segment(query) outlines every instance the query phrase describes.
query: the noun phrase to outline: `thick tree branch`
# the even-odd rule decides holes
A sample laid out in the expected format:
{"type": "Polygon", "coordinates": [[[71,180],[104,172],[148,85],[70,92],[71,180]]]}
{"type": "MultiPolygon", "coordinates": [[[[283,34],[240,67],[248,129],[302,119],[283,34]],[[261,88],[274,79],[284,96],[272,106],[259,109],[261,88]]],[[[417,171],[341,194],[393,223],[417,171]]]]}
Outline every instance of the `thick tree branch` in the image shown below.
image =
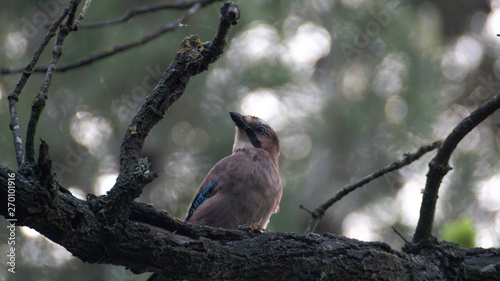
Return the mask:
{"type": "MultiPolygon", "coordinates": [[[[500,257],[500,249],[462,249],[453,243],[441,242],[431,248],[426,248],[417,254],[397,252],[382,242],[363,242],[331,234],[317,235],[301,235],[290,233],[253,233],[200,226],[182,222],[148,204],[133,202],[130,214],[130,221],[111,225],[99,214],[94,213],[89,203],[76,198],[60,189],[47,188],[24,177],[0,164],[0,204],[6,207],[11,180],[15,182],[16,225],[24,225],[33,228],[56,243],[60,244],[81,260],[90,263],[111,264],[124,266],[136,273],[155,271],[163,274],[174,280],[350,280],[451,280],[493,280],[499,276],[500,268],[496,266],[500,257]]],[[[0,215],[7,216],[7,208],[0,208],[0,215]]]]}
{"type": "Polygon", "coordinates": [[[435,211],[439,188],[443,178],[451,168],[449,165],[449,159],[460,141],[475,127],[500,108],[500,93],[497,93],[495,96],[475,110],[468,116],[461,121],[446,138],[436,155],[429,164],[429,171],[427,175],[427,180],[424,192],[421,206],[419,219],[413,239],[413,243],[423,243],[433,240],[431,235],[435,211]]]}
{"type": "Polygon", "coordinates": [[[310,212],[312,217],[309,223],[308,227],[305,232],[306,234],[310,233],[314,231],[319,221],[324,215],[326,210],[330,207],[336,202],[340,200],[349,193],[379,177],[390,172],[401,168],[412,163],[428,152],[429,152],[437,148],[441,145],[442,141],[436,141],[430,144],[421,146],[416,152],[412,153],[408,153],[404,154],[403,158],[394,162],[387,166],[373,173],[354,183],[345,186],[332,197],[322,204],[316,208],[314,212],[310,212]]]}

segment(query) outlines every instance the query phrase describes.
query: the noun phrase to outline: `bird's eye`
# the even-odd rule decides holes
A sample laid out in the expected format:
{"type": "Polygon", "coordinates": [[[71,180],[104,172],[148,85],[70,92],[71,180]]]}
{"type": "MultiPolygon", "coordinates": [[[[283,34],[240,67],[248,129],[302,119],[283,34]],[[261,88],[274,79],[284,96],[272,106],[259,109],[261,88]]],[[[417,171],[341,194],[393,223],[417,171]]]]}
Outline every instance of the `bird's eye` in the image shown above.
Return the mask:
{"type": "Polygon", "coordinates": [[[256,131],[258,135],[263,135],[265,132],[266,131],[264,127],[258,127],[256,131]]]}

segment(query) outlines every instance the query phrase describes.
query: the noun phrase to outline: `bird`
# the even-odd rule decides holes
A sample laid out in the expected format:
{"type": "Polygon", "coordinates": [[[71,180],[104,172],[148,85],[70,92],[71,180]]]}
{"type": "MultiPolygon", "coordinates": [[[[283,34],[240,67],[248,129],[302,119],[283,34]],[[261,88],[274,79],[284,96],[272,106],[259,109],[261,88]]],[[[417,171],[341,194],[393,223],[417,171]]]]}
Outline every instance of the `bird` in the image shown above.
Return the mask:
{"type": "Polygon", "coordinates": [[[197,224],[230,229],[236,229],[241,225],[257,223],[263,228],[267,226],[270,216],[277,212],[282,194],[282,185],[278,170],[279,144],[279,139],[275,131],[265,122],[257,117],[248,115],[244,116],[236,112],[230,112],[230,116],[236,126],[235,138],[231,155],[220,160],[210,171],[201,184],[188,210],[185,221],[197,224]]]}
{"type": "MultiPolygon", "coordinates": [[[[280,153],[279,139],[277,133],[264,121],[257,117],[249,115],[242,115],[236,112],[230,112],[230,116],[236,127],[232,153],[215,164],[201,183],[191,203],[184,221],[196,224],[229,229],[237,229],[241,226],[256,225],[264,229],[268,226],[270,216],[278,211],[282,195],[282,184],[279,172],[278,160],[280,153]]],[[[155,273],[147,281],[169,280],[155,273]]]]}

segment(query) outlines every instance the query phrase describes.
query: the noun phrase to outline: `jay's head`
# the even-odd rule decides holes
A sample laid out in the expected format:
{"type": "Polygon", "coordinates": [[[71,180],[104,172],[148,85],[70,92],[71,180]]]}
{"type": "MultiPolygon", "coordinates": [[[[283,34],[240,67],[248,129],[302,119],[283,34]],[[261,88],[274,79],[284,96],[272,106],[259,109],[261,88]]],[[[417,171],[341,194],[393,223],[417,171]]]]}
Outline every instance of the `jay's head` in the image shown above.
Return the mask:
{"type": "Polygon", "coordinates": [[[254,148],[263,149],[269,152],[273,156],[278,157],[280,152],[279,145],[279,139],[275,131],[265,122],[257,117],[248,115],[244,116],[236,112],[230,112],[230,115],[236,126],[235,141],[233,147],[233,152],[245,149],[254,148]]]}

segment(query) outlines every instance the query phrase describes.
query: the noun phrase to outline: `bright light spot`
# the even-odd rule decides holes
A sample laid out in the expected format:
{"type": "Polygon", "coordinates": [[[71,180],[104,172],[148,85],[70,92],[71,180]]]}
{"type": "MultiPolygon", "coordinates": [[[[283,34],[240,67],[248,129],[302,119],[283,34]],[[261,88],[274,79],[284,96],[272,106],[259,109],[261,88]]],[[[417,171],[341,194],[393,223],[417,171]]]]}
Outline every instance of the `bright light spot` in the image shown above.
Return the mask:
{"type": "Polygon", "coordinates": [[[486,22],[484,26],[483,33],[483,38],[491,44],[498,45],[498,39],[497,34],[500,33],[499,31],[498,33],[498,28],[500,25],[500,8],[497,4],[493,5],[494,2],[498,3],[498,1],[493,1],[492,5],[492,11],[488,14],[486,22]]]}
{"type": "Polygon", "coordinates": [[[331,46],[331,37],[327,30],[321,26],[311,23],[305,23],[300,26],[296,32],[295,36],[285,42],[288,50],[288,53],[285,60],[290,62],[299,68],[304,68],[308,70],[313,67],[317,60],[329,54],[331,46]]]}
{"type": "Polygon", "coordinates": [[[29,238],[33,238],[42,237],[42,235],[37,231],[31,228],[23,226],[21,226],[20,229],[23,234],[24,235],[29,238]]]}
{"type": "Polygon", "coordinates": [[[342,83],[342,93],[345,98],[351,101],[358,101],[362,99],[365,95],[367,86],[365,80],[366,82],[366,74],[364,68],[357,64],[353,64],[344,73],[342,83]]]}
{"type": "Polygon", "coordinates": [[[1,83],[0,85],[0,102],[1,102],[3,95],[3,88],[1,83]]]}
{"type": "Polygon", "coordinates": [[[98,177],[95,183],[94,187],[94,191],[97,196],[101,195],[105,195],[107,191],[109,191],[114,185],[116,181],[118,175],[117,173],[113,173],[111,174],[104,174],[98,177]]]}
{"type": "Polygon", "coordinates": [[[407,103],[406,102],[403,98],[398,95],[394,95],[387,99],[385,107],[385,113],[388,120],[394,123],[399,123],[403,121],[406,116],[408,109],[407,103]]]}
{"type": "Polygon", "coordinates": [[[465,56],[461,52],[450,51],[444,55],[441,62],[441,66],[443,74],[449,79],[455,82],[460,82],[465,78],[468,73],[468,62],[465,56]]]}
{"type": "Polygon", "coordinates": [[[376,241],[381,240],[381,236],[373,231],[374,228],[377,223],[377,219],[372,216],[359,212],[354,212],[347,215],[344,219],[342,226],[342,232],[345,236],[356,239],[364,241],[376,241]]]}
{"type": "Polygon", "coordinates": [[[84,111],[78,111],[71,121],[70,131],[75,141],[86,147],[90,153],[97,156],[105,154],[106,150],[106,144],[112,133],[111,123],[101,116],[96,116],[91,113],[84,111]]]}
{"type": "Polygon", "coordinates": [[[396,200],[399,204],[399,210],[401,217],[401,222],[406,225],[411,227],[415,227],[418,221],[420,208],[422,199],[421,189],[423,189],[426,183],[412,180],[405,183],[401,189],[397,192],[396,200]]]}
{"type": "Polygon", "coordinates": [[[319,89],[317,84],[312,82],[308,83],[302,83],[300,87],[289,85],[285,86],[280,92],[280,96],[282,97],[283,111],[283,116],[285,115],[290,120],[284,120],[278,125],[282,126],[293,121],[291,120],[303,121],[299,119],[309,118],[311,115],[319,113],[325,105],[325,97],[324,95],[329,93],[319,89]]]}
{"type": "Polygon", "coordinates": [[[455,48],[456,52],[462,54],[466,61],[467,66],[469,71],[473,71],[477,69],[482,59],[483,54],[483,50],[481,45],[477,41],[477,40],[470,36],[461,36],[457,43],[455,48]]]}
{"type": "Polygon", "coordinates": [[[278,40],[279,36],[275,28],[269,25],[265,24],[258,24],[258,25],[246,32],[242,36],[242,40],[246,42],[246,48],[240,51],[246,52],[246,55],[259,58],[268,56],[270,54],[266,53],[276,44],[279,43],[278,40]]]}
{"type": "Polygon", "coordinates": [[[67,188],[72,194],[75,197],[84,200],[86,200],[86,195],[84,191],[78,188],[74,187],[67,188]]]}
{"type": "Polygon", "coordinates": [[[48,240],[44,236],[40,235],[31,237],[24,242],[22,246],[21,252],[26,263],[33,266],[46,266],[57,267],[61,266],[72,259],[72,254],[65,249],[63,247],[48,240]]]}
{"type": "Polygon", "coordinates": [[[44,264],[48,266],[58,267],[62,265],[73,258],[73,255],[63,247],[57,244],[51,242],[52,247],[50,251],[48,252],[49,254],[48,258],[45,258],[44,264]]]}
{"type": "MultiPolygon", "coordinates": [[[[231,47],[228,51],[228,57],[233,58],[236,60],[240,59],[242,63],[250,63],[259,59],[276,57],[280,46],[280,38],[276,29],[270,25],[256,22],[252,24],[250,29],[244,32],[239,36],[231,41],[231,47]]],[[[234,63],[238,63],[235,60],[234,63]]]]}
{"type": "Polygon", "coordinates": [[[215,93],[220,92],[225,86],[230,84],[233,78],[233,73],[230,69],[224,68],[214,68],[209,74],[209,76],[206,83],[208,90],[215,93]]]}
{"type": "Polygon", "coordinates": [[[379,96],[387,98],[391,96],[399,94],[402,88],[403,82],[407,74],[407,65],[405,61],[405,56],[401,54],[395,53],[391,53],[385,57],[381,63],[376,67],[375,72],[375,77],[373,81],[373,86],[375,93],[379,96]]]}
{"type": "MultiPolygon", "coordinates": [[[[500,236],[499,238],[499,233],[500,233],[490,226],[485,226],[477,229],[475,245],[477,247],[487,248],[491,248],[497,246],[500,236]]],[[[500,218],[497,223],[500,224],[500,218]]]]}
{"type": "Polygon", "coordinates": [[[241,109],[244,114],[249,115],[253,115],[258,117],[267,122],[269,122],[277,116],[279,116],[283,109],[282,103],[281,102],[273,91],[269,89],[257,89],[244,97],[241,103],[241,109]]]}
{"type": "Polygon", "coordinates": [[[477,197],[480,205],[490,211],[500,211],[500,173],[487,180],[479,182],[477,187],[475,191],[477,197]]]}
{"type": "Polygon", "coordinates": [[[306,134],[301,134],[297,135],[289,136],[280,139],[280,148],[281,152],[285,158],[296,161],[302,159],[306,157],[310,154],[312,146],[312,142],[310,136],[306,134]]]}
{"type": "Polygon", "coordinates": [[[391,71],[383,70],[376,73],[375,78],[373,82],[373,88],[376,94],[383,97],[386,97],[394,95],[399,94],[402,87],[402,80],[391,71]]]}
{"type": "Polygon", "coordinates": [[[373,202],[369,203],[363,210],[354,212],[346,216],[342,224],[342,233],[346,236],[366,241],[382,240],[380,233],[387,232],[387,229],[397,221],[398,213],[393,210],[397,208],[396,203],[392,198],[387,197],[383,197],[373,202]]]}
{"type": "Polygon", "coordinates": [[[21,57],[26,52],[27,46],[27,41],[26,39],[21,32],[10,32],[6,37],[4,41],[4,50],[7,56],[12,59],[17,59],[21,57]]]}
{"type": "Polygon", "coordinates": [[[478,227],[476,237],[476,242],[475,247],[489,248],[496,247],[500,241],[500,211],[497,211],[492,221],[482,222],[482,226],[478,227]]]}

